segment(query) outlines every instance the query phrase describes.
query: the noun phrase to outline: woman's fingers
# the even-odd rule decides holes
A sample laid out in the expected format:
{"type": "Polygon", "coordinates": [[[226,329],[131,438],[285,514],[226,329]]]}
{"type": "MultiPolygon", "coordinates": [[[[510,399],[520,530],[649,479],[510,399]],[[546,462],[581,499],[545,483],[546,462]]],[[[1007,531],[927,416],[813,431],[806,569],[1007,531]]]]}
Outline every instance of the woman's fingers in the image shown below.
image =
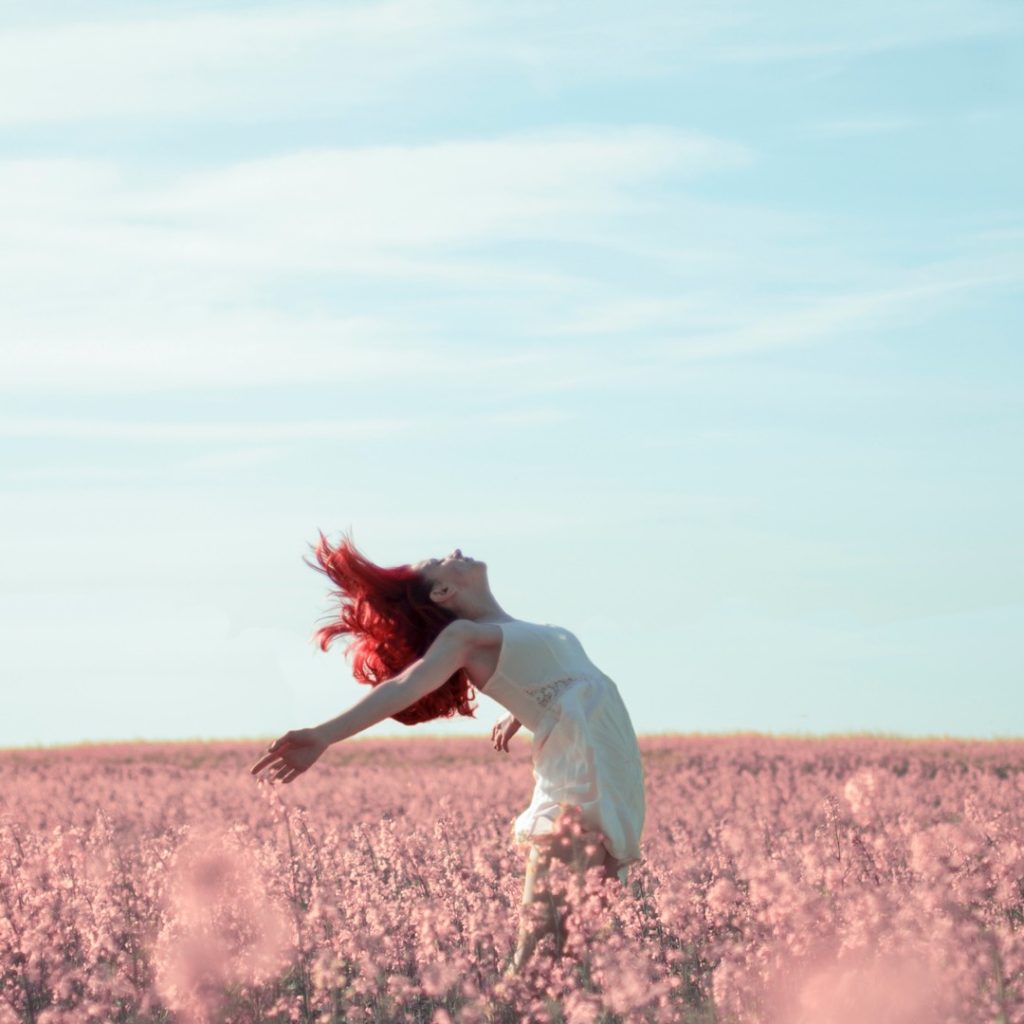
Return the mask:
{"type": "Polygon", "coordinates": [[[265,754],[252,768],[250,772],[254,775],[265,769],[269,769],[268,774],[273,774],[283,767],[289,764],[283,756],[278,752],[265,754]]]}
{"type": "Polygon", "coordinates": [[[264,754],[251,769],[251,774],[257,774],[266,767],[276,762],[280,763],[282,753],[287,747],[289,742],[287,734],[272,743],[264,754]]]}
{"type": "Polygon", "coordinates": [[[277,754],[265,754],[251,769],[251,774],[256,775],[271,763],[277,760],[277,754]]]}
{"type": "Polygon", "coordinates": [[[255,776],[265,771],[263,778],[272,782],[289,783],[305,771],[308,766],[305,762],[309,753],[309,744],[304,736],[290,731],[272,743],[249,771],[255,776]]]}
{"type": "Polygon", "coordinates": [[[511,725],[512,720],[507,715],[506,718],[502,719],[495,723],[492,729],[492,743],[496,751],[500,751],[509,752],[508,744],[509,740],[516,730],[511,725]]]}
{"type": "Polygon", "coordinates": [[[298,769],[287,763],[278,761],[267,773],[266,778],[271,782],[276,782],[280,781],[285,783],[289,782],[302,773],[303,769],[298,769]]]}

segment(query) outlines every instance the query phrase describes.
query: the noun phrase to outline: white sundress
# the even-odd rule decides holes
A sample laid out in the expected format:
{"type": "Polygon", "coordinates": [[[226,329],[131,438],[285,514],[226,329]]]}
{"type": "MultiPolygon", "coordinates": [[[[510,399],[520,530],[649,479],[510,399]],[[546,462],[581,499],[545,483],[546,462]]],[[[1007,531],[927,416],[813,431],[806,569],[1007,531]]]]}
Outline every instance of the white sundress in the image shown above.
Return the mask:
{"type": "Polygon", "coordinates": [[[618,875],[625,880],[626,865],[641,860],[640,840],[645,817],[644,771],[635,731],[615,683],[592,663],[575,635],[562,627],[515,621],[494,623],[502,629],[503,640],[495,671],[481,690],[508,709],[533,734],[532,755],[535,786],[531,805],[513,820],[513,841],[522,847],[553,831],[565,804],[578,807],[583,825],[599,834],[609,854],[619,862],[618,875]]]}

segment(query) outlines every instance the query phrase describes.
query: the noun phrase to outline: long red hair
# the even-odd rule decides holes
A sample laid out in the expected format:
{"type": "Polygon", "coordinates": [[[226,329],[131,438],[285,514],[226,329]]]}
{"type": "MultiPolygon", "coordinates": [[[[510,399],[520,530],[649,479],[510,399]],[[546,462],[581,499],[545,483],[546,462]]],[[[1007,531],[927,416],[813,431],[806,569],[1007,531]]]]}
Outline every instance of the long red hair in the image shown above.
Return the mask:
{"type": "MultiPolygon", "coordinates": [[[[354,637],[345,650],[352,656],[354,679],[373,686],[396,675],[423,656],[440,631],[457,617],[429,599],[430,585],[410,564],[384,568],[364,558],[347,535],[333,549],[319,529],[319,540],[313,549],[318,563],[303,562],[326,575],[340,588],[331,593],[340,600],[337,618],[313,634],[325,653],[336,636],[350,634],[354,637]]],[[[407,726],[457,714],[475,718],[474,690],[464,669],[459,670],[437,689],[391,717],[407,726]]]]}

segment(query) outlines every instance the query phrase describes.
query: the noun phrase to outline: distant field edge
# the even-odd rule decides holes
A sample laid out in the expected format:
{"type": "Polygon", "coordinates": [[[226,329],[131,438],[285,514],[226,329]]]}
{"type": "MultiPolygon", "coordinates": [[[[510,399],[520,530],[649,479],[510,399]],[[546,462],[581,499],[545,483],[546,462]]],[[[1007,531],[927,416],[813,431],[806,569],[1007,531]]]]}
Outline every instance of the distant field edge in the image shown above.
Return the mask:
{"type": "MultiPolygon", "coordinates": [[[[679,732],[671,731],[639,733],[638,738],[642,746],[663,741],[686,741],[703,742],[726,741],[774,741],[825,744],[839,742],[880,741],[904,744],[992,744],[1024,742],[1024,735],[1009,734],[986,736],[947,734],[907,734],[872,730],[824,733],[739,730],[729,732],[723,731],[679,732]]],[[[138,747],[168,747],[198,745],[225,747],[251,747],[257,749],[268,744],[276,737],[268,735],[260,737],[191,737],[157,738],[148,737],[118,738],[51,743],[29,743],[0,747],[0,753],[34,750],[63,750],[138,747]]],[[[486,736],[417,731],[408,735],[360,735],[344,742],[346,746],[355,743],[403,743],[433,741],[480,743],[487,740],[486,736]]]]}

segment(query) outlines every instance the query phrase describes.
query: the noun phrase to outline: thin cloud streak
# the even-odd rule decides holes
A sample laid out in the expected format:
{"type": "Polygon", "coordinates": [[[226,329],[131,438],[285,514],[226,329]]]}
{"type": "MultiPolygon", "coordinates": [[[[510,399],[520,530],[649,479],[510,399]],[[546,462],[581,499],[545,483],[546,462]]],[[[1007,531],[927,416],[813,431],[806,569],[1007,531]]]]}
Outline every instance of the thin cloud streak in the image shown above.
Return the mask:
{"type": "Polygon", "coordinates": [[[1024,280],[1024,266],[1017,260],[1001,268],[972,270],[954,265],[937,265],[908,276],[901,286],[825,296],[794,310],[781,312],[764,311],[745,318],[741,326],[728,330],[686,337],[658,347],[664,355],[687,361],[732,356],[752,352],[773,350],[824,342],[853,328],[873,328],[924,320],[973,292],[1006,286],[1019,286],[1024,280]]]}
{"type": "Polygon", "coordinates": [[[595,220],[608,225],[616,215],[649,209],[651,181],[673,181],[751,165],[753,150],[733,141],[659,125],[616,126],[592,124],[409,146],[329,147],[239,161],[220,167],[192,172],[164,184],[136,182],[128,169],[107,161],[65,159],[0,160],[0,209],[8,235],[18,242],[17,260],[11,252],[0,264],[7,273],[47,269],[57,258],[84,256],[194,264],[238,261],[263,269],[352,267],[353,256],[419,258],[427,245],[569,238],[574,228],[584,233],[595,220]]]}
{"type": "Polygon", "coordinates": [[[599,301],[570,320],[555,324],[545,332],[555,336],[591,336],[633,334],[641,338],[670,332],[689,336],[633,347],[630,361],[635,368],[642,352],[655,364],[660,358],[692,360],[709,359],[829,341],[834,336],[853,327],[878,327],[928,318],[971,293],[1024,283],[1024,260],[1012,256],[1001,259],[936,263],[899,275],[897,284],[821,295],[792,309],[780,311],[769,306],[751,309],[738,318],[733,310],[708,306],[706,300],[674,299],[651,296],[630,296],[620,300],[599,301]]]}
{"type": "MultiPolygon", "coordinates": [[[[42,417],[0,418],[0,438],[24,438],[28,437],[170,443],[240,442],[258,444],[270,441],[310,441],[393,434],[422,429],[437,431],[474,422],[517,426],[540,425],[572,419],[574,414],[564,410],[539,409],[466,415],[461,419],[440,415],[429,418],[375,418],[344,420],[310,420],[276,423],[154,423],[145,421],[42,417]]],[[[284,449],[260,449],[264,452],[274,453],[284,449]]],[[[252,459],[254,453],[250,452],[244,457],[252,459]]]]}
{"type": "Polygon", "coordinates": [[[760,5],[748,4],[750,40],[711,46],[708,54],[712,60],[728,63],[794,63],[811,60],[866,56],[888,51],[940,45],[965,40],[1019,34],[1024,27],[1020,11],[1005,5],[964,0],[920,0],[899,5],[866,2],[844,7],[825,7],[809,1],[789,6],[790,19],[779,21],[771,10],[760,5]]]}
{"type": "Polygon", "coordinates": [[[262,10],[207,10],[182,16],[140,18],[133,7],[125,18],[17,29],[0,34],[0,123],[16,124],[146,115],[166,118],[207,119],[233,114],[251,121],[255,109],[264,117],[294,109],[300,101],[306,109],[336,110],[378,102],[384,94],[456,58],[468,28],[478,19],[472,5],[452,0],[390,0],[384,3],[298,5],[284,13],[262,10]]]}
{"type": "Polygon", "coordinates": [[[0,437],[57,437],[73,439],[109,439],[152,442],[245,441],[335,439],[378,434],[388,434],[411,428],[413,421],[393,418],[380,418],[344,421],[316,420],[274,424],[258,423],[244,424],[194,423],[158,423],[91,419],[27,418],[0,420],[0,437]]]}
{"type": "Polygon", "coordinates": [[[176,473],[219,473],[232,472],[253,466],[264,465],[289,454],[290,449],[285,446],[262,446],[204,453],[170,466],[164,460],[158,465],[149,464],[125,466],[114,466],[99,464],[88,464],[30,466],[3,474],[0,480],[9,487],[13,485],[94,483],[99,484],[148,484],[157,479],[165,481],[176,473]]]}
{"type": "Polygon", "coordinates": [[[752,151],[734,142],[662,126],[586,126],[512,133],[504,136],[410,146],[373,146],[305,151],[244,162],[184,177],[168,189],[126,199],[122,210],[127,217],[159,222],[168,218],[180,225],[212,225],[250,243],[253,211],[259,211],[258,238],[274,237],[276,248],[293,240],[317,248],[372,249],[485,240],[562,237],[574,224],[634,211],[642,205],[633,191],[659,177],[673,180],[749,165],[752,151]]]}

